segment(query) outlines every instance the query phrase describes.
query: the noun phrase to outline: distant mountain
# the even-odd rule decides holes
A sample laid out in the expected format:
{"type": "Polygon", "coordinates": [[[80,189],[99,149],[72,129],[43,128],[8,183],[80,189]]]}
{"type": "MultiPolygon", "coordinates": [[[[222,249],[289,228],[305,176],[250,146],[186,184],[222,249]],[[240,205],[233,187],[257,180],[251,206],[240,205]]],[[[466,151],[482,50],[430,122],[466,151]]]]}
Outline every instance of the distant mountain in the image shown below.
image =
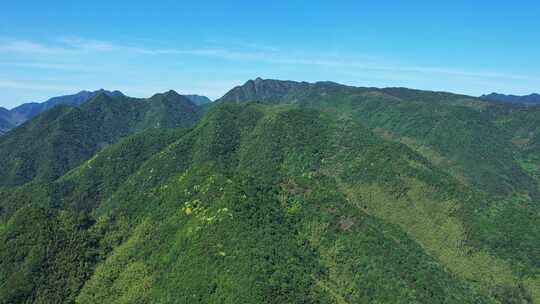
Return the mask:
{"type": "Polygon", "coordinates": [[[202,105],[207,104],[212,102],[212,100],[205,96],[197,95],[182,95],[184,96],[191,100],[194,104],[198,105],[202,105]]]}
{"type": "Polygon", "coordinates": [[[139,99],[126,97],[122,94],[111,94],[102,90],[87,102],[78,107],[69,106],[62,104],[42,113],[6,134],[0,138],[0,177],[0,186],[23,184],[37,178],[48,180],[54,179],[93,155],[98,150],[104,146],[117,141],[121,137],[150,128],[164,128],[189,127],[200,118],[202,110],[188,99],[173,91],[161,94],[157,94],[148,99],[139,99]]]}
{"type": "Polygon", "coordinates": [[[100,93],[113,97],[124,96],[120,91],[109,91],[102,89],[95,91],[82,91],[76,94],[60,96],[51,98],[46,101],[41,103],[35,102],[26,103],[9,110],[2,108],[0,110],[0,135],[34,117],[41,113],[50,109],[58,105],[78,106],[94,97],[100,93]]]}
{"type": "Polygon", "coordinates": [[[533,94],[521,96],[513,95],[509,95],[494,93],[490,93],[492,94],[482,95],[480,98],[485,100],[499,102],[517,103],[524,104],[540,104],[540,94],[533,93],[533,94]]]}
{"type": "MultiPolygon", "coordinates": [[[[58,105],[78,106],[91,99],[100,93],[104,94],[111,97],[125,96],[122,92],[116,90],[112,91],[101,89],[96,91],[86,91],[84,90],[76,94],[53,97],[42,103],[32,102],[23,104],[10,110],[4,108],[0,108],[0,135],[19,125],[43,112],[48,110],[58,105]]],[[[196,105],[201,105],[208,104],[212,102],[208,97],[200,95],[181,95],[184,96],[196,105]]]]}
{"type": "Polygon", "coordinates": [[[3,118],[4,116],[9,114],[9,110],[5,108],[1,107],[0,108],[0,118],[3,118]]]}
{"type": "Polygon", "coordinates": [[[63,105],[78,106],[99,94],[102,93],[108,96],[124,96],[120,91],[109,91],[102,89],[95,91],[86,91],[84,90],[76,94],[60,96],[51,98],[46,101],[41,103],[33,102],[23,104],[10,110],[10,112],[12,119],[17,125],[27,120],[32,118],[41,113],[58,105],[63,105]]]}
{"type": "Polygon", "coordinates": [[[6,132],[13,127],[13,123],[11,121],[11,116],[9,110],[8,110],[4,108],[0,107],[0,135],[4,134],[6,132]]]}
{"type": "Polygon", "coordinates": [[[275,103],[287,103],[292,101],[290,97],[295,92],[305,90],[316,85],[305,82],[286,81],[265,79],[258,78],[256,79],[247,81],[244,85],[235,87],[224,95],[222,98],[218,99],[218,101],[234,102],[257,101],[275,103]]]}

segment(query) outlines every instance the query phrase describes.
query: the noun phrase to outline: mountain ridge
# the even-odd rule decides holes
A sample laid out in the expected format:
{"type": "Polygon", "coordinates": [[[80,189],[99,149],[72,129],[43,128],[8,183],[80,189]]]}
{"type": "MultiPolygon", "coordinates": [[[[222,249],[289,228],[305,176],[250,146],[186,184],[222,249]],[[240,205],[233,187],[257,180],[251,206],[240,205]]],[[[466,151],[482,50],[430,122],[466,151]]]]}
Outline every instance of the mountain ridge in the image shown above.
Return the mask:
{"type": "Polygon", "coordinates": [[[521,104],[540,104],[540,94],[534,93],[527,95],[511,95],[501,94],[493,92],[494,93],[486,94],[479,97],[485,100],[499,102],[505,102],[521,104]]]}
{"type": "Polygon", "coordinates": [[[111,95],[104,92],[98,92],[93,98],[77,107],[60,104],[40,114],[4,135],[0,139],[1,160],[0,173],[4,178],[0,181],[0,185],[18,185],[26,183],[37,177],[47,180],[53,180],[67,171],[90,157],[98,150],[109,144],[113,143],[122,137],[151,128],[166,128],[189,127],[199,119],[202,114],[202,110],[188,99],[180,95],[171,93],[157,94],[148,99],[140,99],[127,97],[123,95],[111,95]]]}
{"type": "Polygon", "coordinates": [[[84,90],[74,94],[53,97],[41,103],[35,102],[25,103],[15,107],[10,110],[4,109],[5,111],[0,111],[0,135],[1,135],[29,120],[41,113],[46,111],[58,105],[65,105],[78,106],[94,97],[100,93],[104,93],[113,96],[123,96],[123,93],[119,91],[109,91],[102,89],[94,91],[88,91],[84,90]],[[4,122],[2,125],[2,118],[4,122]]]}
{"type": "MultiPolygon", "coordinates": [[[[74,94],[65,95],[53,97],[44,102],[32,102],[22,104],[10,110],[4,108],[0,108],[0,135],[1,135],[43,112],[44,112],[58,105],[79,106],[101,93],[110,96],[116,97],[125,96],[123,93],[117,90],[109,91],[104,89],[100,89],[95,91],[90,91],[84,90],[74,94]]],[[[205,96],[199,95],[183,95],[197,105],[203,105],[211,102],[211,100],[205,96]]]]}
{"type": "Polygon", "coordinates": [[[347,85],[331,81],[322,81],[310,82],[289,80],[269,79],[265,79],[258,77],[255,79],[250,79],[243,84],[236,86],[225,93],[222,97],[215,101],[238,102],[252,101],[271,102],[277,103],[284,102],[291,102],[288,98],[302,90],[330,89],[346,89],[350,91],[364,92],[379,92],[393,95],[397,98],[411,99],[415,97],[417,98],[423,94],[434,94],[443,99],[454,98],[459,98],[475,100],[481,100],[477,97],[443,91],[439,91],[421,90],[403,87],[385,87],[381,88],[375,87],[367,87],[347,85]],[[250,99],[255,97],[255,100],[250,99]]]}
{"type": "Polygon", "coordinates": [[[406,141],[431,157],[442,159],[454,175],[503,193],[515,191],[514,187],[525,187],[535,195],[540,195],[536,185],[514,159],[513,147],[508,145],[515,130],[506,130],[497,122],[502,116],[533,115],[535,108],[527,110],[501,112],[488,102],[475,97],[445,92],[426,91],[404,88],[376,88],[347,86],[331,82],[317,82],[313,83],[275,80],[256,78],[232,89],[215,102],[228,102],[243,103],[253,101],[271,104],[294,104],[304,107],[310,107],[332,111],[339,109],[359,118],[372,129],[382,131],[400,141],[406,141]],[[473,120],[477,129],[472,129],[467,125],[473,120]],[[493,161],[498,159],[499,166],[494,166],[493,161]],[[459,156],[459,162],[451,160],[459,156]],[[493,146],[499,147],[495,154],[493,146]],[[481,155],[490,155],[488,160],[481,155]],[[494,132],[500,132],[500,136],[495,136],[494,132]],[[467,176],[463,176],[462,172],[467,172],[467,176]],[[499,176],[498,182],[495,176],[499,176]]]}
{"type": "Polygon", "coordinates": [[[60,104],[74,106],[78,106],[101,93],[111,96],[123,96],[124,94],[119,91],[109,91],[102,89],[94,91],[88,91],[84,90],[74,94],[58,96],[50,98],[46,101],[41,103],[35,102],[25,103],[10,110],[17,124],[23,121],[30,119],[36,115],[53,107],[60,104]]]}

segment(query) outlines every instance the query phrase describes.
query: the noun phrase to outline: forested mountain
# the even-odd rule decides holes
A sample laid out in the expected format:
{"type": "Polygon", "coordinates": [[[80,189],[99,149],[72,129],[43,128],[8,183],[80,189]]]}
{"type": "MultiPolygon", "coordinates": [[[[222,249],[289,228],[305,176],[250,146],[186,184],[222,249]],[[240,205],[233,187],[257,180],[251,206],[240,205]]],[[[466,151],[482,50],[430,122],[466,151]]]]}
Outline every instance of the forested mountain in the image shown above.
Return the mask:
{"type": "Polygon", "coordinates": [[[482,95],[480,98],[485,100],[499,102],[504,102],[524,104],[540,104],[540,94],[533,93],[533,94],[521,96],[513,95],[509,95],[494,93],[490,93],[492,94],[482,95]]]}
{"type": "Polygon", "coordinates": [[[359,88],[328,82],[312,83],[257,79],[235,88],[203,110],[175,92],[160,93],[146,100],[100,95],[79,107],[55,107],[0,138],[0,165],[9,177],[0,189],[0,295],[0,303],[539,303],[540,299],[540,121],[540,107],[493,103],[469,96],[398,88],[359,88]],[[26,147],[21,150],[5,150],[12,145],[26,147]]]}
{"type": "Polygon", "coordinates": [[[53,97],[44,102],[40,103],[34,102],[26,103],[9,110],[9,116],[14,127],[34,117],[43,112],[53,108],[58,105],[78,106],[99,94],[104,94],[108,96],[115,97],[124,96],[120,91],[109,91],[101,89],[96,91],[82,91],[76,94],[53,97]]]}
{"type": "Polygon", "coordinates": [[[311,83],[257,79],[235,88],[218,101],[223,102],[243,102],[254,100],[272,104],[281,104],[286,103],[338,112],[348,116],[360,119],[362,123],[381,135],[403,143],[414,149],[464,182],[495,194],[525,193],[536,197],[538,193],[538,185],[530,176],[522,166],[523,158],[522,152],[525,147],[511,143],[522,142],[540,132],[539,108],[507,107],[503,105],[493,105],[476,98],[448,93],[413,90],[404,88],[387,88],[383,89],[350,87],[329,82],[311,83]],[[519,129],[528,125],[527,131],[519,129]]]}
{"type": "Polygon", "coordinates": [[[170,128],[190,126],[200,118],[202,112],[199,108],[186,98],[173,91],[162,94],[157,94],[148,99],[136,99],[127,97],[123,95],[113,95],[102,92],[79,107],[73,107],[62,105],[56,106],[24,124],[0,138],[0,177],[0,185],[20,185],[37,178],[48,180],[53,180],[92,156],[95,152],[107,145],[115,142],[124,136],[150,128],[170,128]]]}
{"type": "MultiPolygon", "coordinates": [[[[82,91],[76,94],[53,97],[42,103],[33,102],[20,105],[10,110],[4,108],[0,108],[0,135],[19,125],[43,112],[51,109],[59,105],[75,106],[79,106],[95,97],[99,94],[104,94],[110,97],[125,97],[123,93],[119,91],[109,91],[102,89],[94,91],[82,91]]],[[[184,96],[196,105],[202,105],[213,102],[208,97],[199,95],[181,95],[184,96]]]]}

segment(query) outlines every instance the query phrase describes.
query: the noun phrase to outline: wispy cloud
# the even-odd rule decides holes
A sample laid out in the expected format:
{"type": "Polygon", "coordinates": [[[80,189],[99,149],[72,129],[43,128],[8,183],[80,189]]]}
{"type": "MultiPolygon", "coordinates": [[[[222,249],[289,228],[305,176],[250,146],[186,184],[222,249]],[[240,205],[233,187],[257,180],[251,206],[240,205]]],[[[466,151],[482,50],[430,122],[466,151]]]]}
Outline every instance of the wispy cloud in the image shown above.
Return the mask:
{"type": "Polygon", "coordinates": [[[103,71],[104,69],[100,67],[93,67],[86,65],[70,63],[62,63],[40,62],[23,62],[15,61],[11,62],[7,61],[3,61],[5,62],[0,62],[0,67],[4,67],[25,68],[32,69],[55,70],[71,71],[88,72],[94,72],[103,71]]]}
{"type": "Polygon", "coordinates": [[[26,55],[57,55],[66,53],[71,51],[67,49],[60,47],[55,46],[51,46],[36,42],[32,41],[22,40],[2,40],[0,43],[0,52],[7,53],[12,53],[26,55]]]}
{"type": "Polygon", "coordinates": [[[29,82],[24,82],[8,80],[4,80],[0,79],[0,87],[4,88],[17,89],[31,90],[44,91],[75,91],[78,90],[72,87],[55,85],[53,84],[50,85],[48,84],[29,82]]]}
{"type": "MultiPolygon", "coordinates": [[[[235,42],[223,46],[216,41],[210,41],[211,47],[191,48],[153,48],[144,46],[120,44],[108,41],[86,39],[77,37],[60,38],[53,43],[42,43],[24,40],[1,41],[0,52],[10,52],[25,55],[77,55],[102,52],[158,56],[162,55],[193,56],[201,56],[228,60],[245,61],[254,61],[287,65],[296,65],[324,67],[338,69],[376,71],[403,73],[416,73],[438,75],[445,75],[457,77],[490,78],[539,81],[539,77],[526,75],[502,73],[490,71],[472,71],[455,69],[444,67],[422,66],[390,65],[373,60],[363,59],[354,59],[338,60],[322,56],[306,55],[296,55],[291,52],[283,51],[275,47],[253,43],[235,42]]],[[[71,68],[67,65],[42,63],[33,65],[37,68],[46,68],[47,64],[51,68],[71,68]]],[[[31,63],[26,66],[31,67],[31,63]]]]}
{"type": "Polygon", "coordinates": [[[261,59],[272,63],[296,65],[301,65],[325,67],[353,71],[375,71],[401,73],[408,73],[435,74],[444,75],[483,78],[502,78],[520,80],[525,80],[540,81],[540,77],[536,77],[528,75],[512,74],[487,71],[469,71],[440,67],[423,67],[419,66],[391,65],[374,62],[346,61],[318,58],[287,58],[265,57],[261,57],[261,59]]]}
{"type": "Polygon", "coordinates": [[[204,41],[211,45],[218,46],[227,45],[231,47],[237,47],[249,50],[268,52],[276,52],[280,51],[280,48],[278,47],[264,44],[245,41],[234,41],[228,40],[225,42],[217,40],[209,39],[208,39],[204,41]]]}
{"type": "Polygon", "coordinates": [[[57,39],[57,43],[58,42],[67,46],[68,46],[72,49],[79,51],[88,52],[102,52],[117,51],[120,47],[110,42],[105,41],[82,39],[83,38],[67,37],[57,39]]]}
{"type": "MultiPolygon", "coordinates": [[[[128,54],[136,56],[167,56],[172,60],[188,58],[192,56],[231,61],[258,63],[289,67],[316,68],[322,68],[332,72],[351,75],[366,72],[372,73],[374,77],[389,75],[399,75],[412,78],[437,78],[452,79],[501,82],[506,81],[523,81],[540,83],[540,76],[534,75],[496,72],[492,71],[459,69],[439,66],[419,66],[399,64],[389,64],[383,59],[362,55],[352,58],[344,58],[335,53],[333,56],[310,53],[300,53],[272,46],[249,42],[235,42],[221,43],[217,41],[209,40],[202,47],[192,48],[164,47],[150,47],[136,43],[121,43],[109,41],[87,39],[78,37],[65,37],[46,42],[41,42],[25,40],[12,40],[0,39],[0,53],[11,53],[24,58],[28,56],[40,60],[28,61],[20,60],[16,62],[0,62],[0,66],[11,66],[15,67],[60,70],[75,70],[85,72],[96,72],[100,69],[77,63],[84,56],[106,53],[121,56],[128,54]]],[[[95,64],[98,68],[101,64],[95,64]]]]}

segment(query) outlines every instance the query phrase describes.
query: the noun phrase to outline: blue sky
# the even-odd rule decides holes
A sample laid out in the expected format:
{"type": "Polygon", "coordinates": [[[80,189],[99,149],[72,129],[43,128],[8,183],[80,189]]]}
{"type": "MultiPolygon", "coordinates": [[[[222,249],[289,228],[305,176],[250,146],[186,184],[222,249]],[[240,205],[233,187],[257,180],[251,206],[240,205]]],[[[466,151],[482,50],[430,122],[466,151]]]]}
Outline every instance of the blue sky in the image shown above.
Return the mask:
{"type": "Polygon", "coordinates": [[[358,86],[401,86],[424,89],[449,91],[474,95],[495,91],[504,93],[527,94],[540,89],[540,1],[503,1],[471,0],[409,1],[232,1],[29,1],[3,1],[0,13],[0,105],[9,108],[24,102],[45,100],[52,96],[102,88],[121,90],[130,96],[145,97],[157,92],[173,89],[181,93],[199,93],[216,99],[234,86],[256,77],[312,81],[327,80],[358,86]]]}

